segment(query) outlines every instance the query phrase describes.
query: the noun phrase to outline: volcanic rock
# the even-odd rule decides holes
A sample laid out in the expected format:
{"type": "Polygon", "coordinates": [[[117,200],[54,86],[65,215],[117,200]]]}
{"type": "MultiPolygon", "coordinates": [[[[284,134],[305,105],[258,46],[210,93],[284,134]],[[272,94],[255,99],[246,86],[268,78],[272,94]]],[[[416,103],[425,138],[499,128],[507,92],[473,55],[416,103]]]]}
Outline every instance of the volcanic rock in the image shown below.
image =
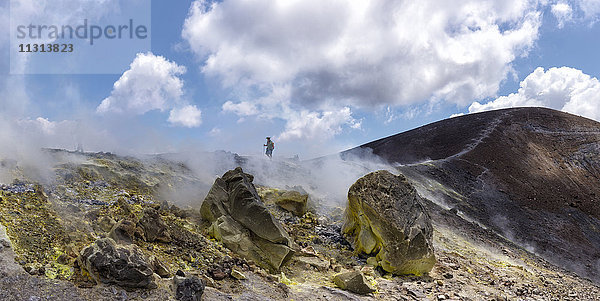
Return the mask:
{"type": "Polygon", "coordinates": [[[175,276],[174,281],[176,288],[176,299],[182,301],[200,301],[204,291],[205,285],[200,278],[194,276],[186,278],[176,277],[175,276]]]}
{"type": "Polygon", "coordinates": [[[318,270],[321,271],[326,271],[330,266],[330,262],[326,260],[324,260],[318,257],[297,257],[296,260],[301,263],[307,265],[314,267],[318,270]]]}
{"type": "Polygon", "coordinates": [[[356,181],[350,188],[348,194],[349,205],[346,211],[343,232],[351,237],[352,242],[356,251],[375,256],[378,264],[386,271],[395,274],[408,274],[421,275],[429,272],[435,263],[435,258],[431,242],[433,231],[430,219],[415,188],[401,175],[397,176],[383,170],[368,174],[356,181]]]}
{"type": "Polygon", "coordinates": [[[350,291],[359,294],[367,294],[377,291],[373,287],[367,280],[361,272],[357,271],[348,272],[339,274],[334,276],[333,281],[336,285],[342,289],[350,291]]]}
{"type": "Polygon", "coordinates": [[[600,205],[600,122],[547,108],[512,108],[465,115],[447,119],[375,141],[346,152],[343,156],[367,151],[395,165],[401,165],[397,168],[414,183],[419,190],[435,196],[431,201],[456,210],[462,216],[500,234],[526,249],[532,250],[554,264],[600,283],[600,268],[597,264],[600,252],[600,205]]]}
{"type": "Polygon", "coordinates": [[[171,241],[171,237],[168,231],[168,228],[158,212],[158,211],[152,208],[148,208],[143,211],[143,214],[138,224],[144,233],[145,241],[150,242],[157,241],[167,243],[171,241]]]}
{"type": "Polygon", "coordinates": [[[22,273],[22,268],[16,263],[14,259],[15,255],[9,238],[6,232],[6,228],[0,223],[0,278],[7,275],[22,273]]]}
{"type": "Polygon", "coordinates": [[[136,245],[118,245],[115,241],[110,238],[103,238],[97,240],[92,244],[82,250],[77,262],[97,283],[114,284],[124,287],[131,288],[152,288],[156,287],[154,280],[152,267],[144,255],[136,245]]]}
{"type": "Polygon", "coordinates": [[[292,243],[287,233],[271,214],[260,199],[252,182],[253,176],[245,173],[239,167],[225,173],[222,178],[217,178],[201,206],[201,212],[202,218],[211,224],[209,231],[212,236],[221,241],[230,249],[238,254],[267,268],[276,270],[290,258],[294,252],[291,248],[292,243]]]}
{"type": "Polygon", "coordinates": [[[236,266],[232,267],[231,274],[232,277],[238,280],[245,280],[246,278],[246,277],[243,272],[238,269],[239,268],[235,267],[236,266]]]}
{"type": "Polygon", "coordinates": [[[109,237],[119,243],[128,243],[126,244],[132,243],[135,237],[142,237],[143,233],[141,229],[137,227],[136,223],[128,219],[123,219],[114,225],[109,234],[109,237]]]}
{"type": "Polygon", "coordinates": [[[169,272],[169,268],[157,257],[156,256],[152,256],[150,261],[154,272],[160,276],[162,278],[167,278],[171,277],[171,273],[169,272]]]}
{"type": "Polygon", "coordinates": [[[306,213],[307,209],[307,205],[308,195],[306,194],[302,194],[296,191],[286,191],[277,197],[274,201],[277,205],[285,210],[290,212],[297,216],[302,216],[306,213]]]}

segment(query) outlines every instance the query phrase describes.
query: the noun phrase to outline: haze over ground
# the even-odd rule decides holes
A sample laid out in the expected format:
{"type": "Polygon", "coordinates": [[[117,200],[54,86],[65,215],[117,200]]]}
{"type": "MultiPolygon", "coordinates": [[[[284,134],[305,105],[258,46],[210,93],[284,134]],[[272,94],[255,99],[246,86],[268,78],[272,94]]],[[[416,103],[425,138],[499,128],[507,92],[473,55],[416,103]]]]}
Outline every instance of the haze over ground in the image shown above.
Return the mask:
{"type": "MultiPolygon", "coordinates": [[[[121,153],[146,153],[226,150],[248,155],[260,155],[265,136],[273,136],[276,144],[275,157],[290,157],[297,154],[304,159],[333,153],[453,115],[512,106],[544,106],[600,120],[600,63],[596,55],[600,50],[600,2],[596,0],[559,1],[541,0],[482,1],[468,0],[445,4],[438,1],[401,2],[395,1],[244,1],[152,1],[151,51],[131,56],[118,74],[90,75],[10,75],[9,60],[12,50],[8,32],[3,31],[0,38],[0,154],[27,158],[38,147],[75,148],[80,141],[86,151],[109,151],[121,153]]],[[[0,2],[0,23],[5,28],[10,28],[9,17],[16,21],[35,19],[45,24],[61,21],[79,22],[83,11],[99,20],[123,4],[119,1],[62,1],[4,0],[0,2]]],[[[25,71],[32,66],[29,60],[18,61],[16,68],[25,71]]],[[[90,61],[104,60],[91,56],[90,61]]]]}

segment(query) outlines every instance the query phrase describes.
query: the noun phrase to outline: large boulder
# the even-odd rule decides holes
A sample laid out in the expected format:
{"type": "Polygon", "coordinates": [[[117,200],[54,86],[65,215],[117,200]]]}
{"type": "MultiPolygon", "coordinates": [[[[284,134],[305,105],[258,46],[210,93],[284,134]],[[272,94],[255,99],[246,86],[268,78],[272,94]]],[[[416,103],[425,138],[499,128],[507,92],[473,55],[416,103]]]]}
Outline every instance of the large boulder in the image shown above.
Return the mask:
{"type": "Polygon", "coordinates": [[[97,283],[114,284],[128,288],[155,288],[152,265],[136,245],[132,244],[126,246],[118,245],[112,238],[103,238],[97,240],[92,244],[82,250],[77,260],[80,267],[86,271],[97,283]]]}
{"type": "Polygon", "coordinates": [[[420,197],[414,188],[403,175],[396,176],[387,171],[378,171],[366,175],[358,180],[349,188],[348,197],[349,202],[345,214],[343,232],[348,236],[356,251],[365,253],[375,257],[375,262],[386,271],[395,274],[408,274],[421,275],[429,272],[435,263],[435,258],[431,242],[433,231],[430,218],[423,205],[420,197]]]}
{"type": "Polygon", "coordinates": [[[201,206],[201,212],[202,218],[210,223],[209,231],[212,236],[223,242],[226,247],[246,258],[253,260],[262,266],[276,271],[293,256],[292,242],[287,233],[271,214],[262,202],[252,182],[254,177],[246,173],[239,167],[225,173],[221,178],[217,178],[201,206]]]}

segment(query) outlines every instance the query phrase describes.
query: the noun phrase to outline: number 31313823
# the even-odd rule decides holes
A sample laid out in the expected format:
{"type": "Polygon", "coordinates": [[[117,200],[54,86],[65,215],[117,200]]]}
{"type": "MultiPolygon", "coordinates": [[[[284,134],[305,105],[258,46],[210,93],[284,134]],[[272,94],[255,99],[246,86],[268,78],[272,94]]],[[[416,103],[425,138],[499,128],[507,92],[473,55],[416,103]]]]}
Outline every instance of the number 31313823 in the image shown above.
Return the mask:
{"type": "Polygon", "coordinates": [[[73,44],[19,44],[19,52],[46,52],[50,53],[55,52],[73,52],[74,50],[73,44]]]}

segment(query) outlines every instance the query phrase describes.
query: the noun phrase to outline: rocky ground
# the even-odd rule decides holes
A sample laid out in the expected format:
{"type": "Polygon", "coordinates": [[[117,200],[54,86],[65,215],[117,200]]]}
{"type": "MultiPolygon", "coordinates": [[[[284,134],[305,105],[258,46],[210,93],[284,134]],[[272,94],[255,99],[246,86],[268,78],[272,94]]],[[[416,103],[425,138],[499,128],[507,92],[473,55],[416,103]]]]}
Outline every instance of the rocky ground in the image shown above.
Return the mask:
{"type": "Polygon", "coordinates": [[[428,198],[447,209],[454,208],[465,218],[476,221],[551,262],[580,275],[600,282],[600,162],[600,122],[578,116],[545,108],[514,108],[472,114],[444,120],[366,144],[352,151],[362,151],[367,148],[377,155],[393,163],[418,186],[434,191],[428,198]]]}
{"type": "Polygon", "coordinates": [[[431,272],[422,276],[394,276],[368,264],[366,255],[356,253],[342,234],[344,208],[325,206],[296,188],[289,191],[271,187],[257,186],[257,191],[268,210],[281,225],[292,241],[290,245],[296,253],[277,271],[237,255],[211,236],[200,214],[200,200],[189,200],[190,206],[178,206],[157,192],[157,186],[197,181],[189,170],[177,163],[146,161],[103,154],[87,154],[76,163],[58,161],[54,168],[55,177],[51,182],[39,184],[28,179],[15,167],[15,181],[0,186],[0,300],[191,300],[201,292],[203,300],[599,300],[600,289],[596,284],[555,266],[514,244],[497,234],[463,218],[456,211],[448,210],[426,199],[426,207],[433,220],[433,245],[436,262],[431,272]],[[352,271],[364,275],[364,284],[377,290],[366,294],[357,294],[341,289],[334,279],[336,275],[352,271]],[[104,258],[112,269],[106,270],[91,254],[102,248],[111,248],[114,258],[104,258]],[[307,200],[305,206],[295,206],[280,200],[299,198],[307,200]],[[121,273],[125,268],[136,277],[124,277],[121,273]],[[115,245],[100,245],[98,241],[116,241],[115,245]]]}

